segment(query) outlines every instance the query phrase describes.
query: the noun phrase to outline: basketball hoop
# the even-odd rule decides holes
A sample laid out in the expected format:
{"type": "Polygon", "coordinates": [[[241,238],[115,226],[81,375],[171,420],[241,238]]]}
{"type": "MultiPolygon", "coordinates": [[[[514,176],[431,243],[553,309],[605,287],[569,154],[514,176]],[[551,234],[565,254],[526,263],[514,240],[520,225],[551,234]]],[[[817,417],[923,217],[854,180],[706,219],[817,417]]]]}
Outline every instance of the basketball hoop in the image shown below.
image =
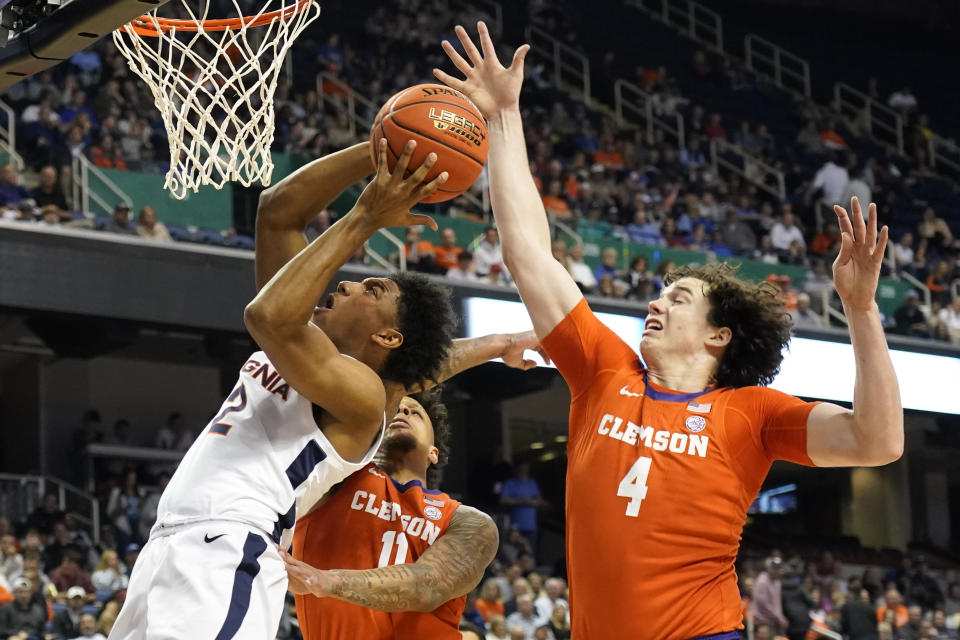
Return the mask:
{"type": "Polygon", "coordinates": [[[273,167],[270,150],[274,135],[275,118],[273,97],[286,54],[293,42],[321,12],[317,0],[268,0],[256,15],[244,16],[237,0],[230,0],[238,18],[207,19],[212,0],[175,0],[166,6],[175,6],[185,18],[164,18],[151,11],[114,32],[114,41],[132,70],[149,85],[168,134],[171,161],[164,185],[174,197],[182,200],[190,189],[196,193],[201,185],[212,185],[219,190],[230,180],[249,186],[256,181],[269,186],[273,167]],[[190,5],[203,5],[203,11],[194,11],[190,5]]]}

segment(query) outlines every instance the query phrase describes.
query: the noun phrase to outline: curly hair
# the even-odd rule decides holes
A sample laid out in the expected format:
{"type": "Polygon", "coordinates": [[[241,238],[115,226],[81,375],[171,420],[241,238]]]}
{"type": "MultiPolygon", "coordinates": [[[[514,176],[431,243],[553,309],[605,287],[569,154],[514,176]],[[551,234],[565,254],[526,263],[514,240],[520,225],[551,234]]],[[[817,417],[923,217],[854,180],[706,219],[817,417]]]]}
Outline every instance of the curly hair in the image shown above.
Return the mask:
{"type": "Polygon", "coordinates": [[[449,289],[433,282],[421,275],[406,273],[397,273],[389,277],[397,283],[401,293],[397,313],[397,328],[403,337],[403,344],[390,352],[380,373],[383,378],[400,384],[407,388],[423,386],[426,381],[435,381],[446,358],[457,323],[451,302],[449,289]]]}
{"type": "Polygon", "coordinates": [[[447,409],[442,400],[442,392],[440,387],[436,387],[409,396],[415,400],[423,407],[432,424],[434,440],[434,445],[438,450],[438,462],[430,466],[427,471],[427,488],[434,489],[438,488],[441,476],[441,469],[446,466],[449,458],[451,434],[451,426],[449,422],[447,409]]]}
{"type": "Polygon", "coordinates": [[[715,377],[719,386],[739,387],[770,384],[779,371],[783,358],[783,348],[789,344],[791,322],[777,288],[766,281],[756,284],[745,282],[736,276],[739,265],[717,263],[693,268],[684,266],[670,272],[665,279],[666,286],[682,278],[694,278],[708,285],[706,295],[711,307],[707,320],[715,327],[728,327],[732,333],[731,340],[721,358],[715,377]]]}

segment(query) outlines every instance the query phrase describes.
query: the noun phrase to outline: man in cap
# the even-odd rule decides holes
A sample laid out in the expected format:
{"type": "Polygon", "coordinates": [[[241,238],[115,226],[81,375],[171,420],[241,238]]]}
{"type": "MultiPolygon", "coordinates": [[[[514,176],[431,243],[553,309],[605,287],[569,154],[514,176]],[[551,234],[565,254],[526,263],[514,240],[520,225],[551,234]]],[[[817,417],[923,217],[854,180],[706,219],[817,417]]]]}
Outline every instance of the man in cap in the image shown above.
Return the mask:
{"type": "Polygon", "coordinates": [[[903,304],[894,312],[895,332],[904,335],[926,338],[930,338],[928,319],[919,305],[919,295],[916,290],[911,289],[904,294],[903,304]]]}
{"type": "Polygon", "coordinates": [[[136,235],[136,230],[131,224],[130,214],[131,210],[129,203],[120,201],[115,207],[111,220],[104,225],[103,230],[110,232],[128,235],[136,235]]]}
{"type": "Polygon", "coordinates": [[[10,638],[25,639],[31,636],[42,637],[46,619],[46,612],[37,605],[31,603],[32,585],[29,579],[20,576],[14,583],[14,601],[0,607],[0,638],[10,638]]]}
{"type": "Polygon", "coordinates": [[[786,628],[787,622],[782,609],[782,558],[775,556],[765,559],[765,569],[756,577],[753,594],[754,620],[757,625],[765,624],[769,625],[775,630],[782,630],[786,628]]]}
{"type": "Polygon", "coordinates": [[[87,601],[87,594],[83,587],[75,586],[68,589],[66,593],[66,609],[62,610],[55,614],[52,622],[54,634],[66,639],[74,638],[80,635],[79,626],[81,616],[87,601]]]}

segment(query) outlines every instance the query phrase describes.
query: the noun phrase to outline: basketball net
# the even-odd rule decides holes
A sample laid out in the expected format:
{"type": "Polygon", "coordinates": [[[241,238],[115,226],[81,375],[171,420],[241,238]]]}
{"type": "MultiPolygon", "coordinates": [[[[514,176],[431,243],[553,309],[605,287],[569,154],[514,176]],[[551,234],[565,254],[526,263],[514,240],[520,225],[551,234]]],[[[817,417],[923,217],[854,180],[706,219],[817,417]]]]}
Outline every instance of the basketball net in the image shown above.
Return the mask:
{"type": "Polygon", "coordinates": [[[270,150],[274,137],[275,118],[273,97],[288,49],[304,28],[320,15],[318,0],[266,0],[262,9],[254,16],[244,16],[237,0],[231,0],[237,17],[216,20],[206,18],[213,0],[198,0],[204,10],[195,12],[190,5],[198,5],[197,0],[173,0],[164,9],[171,7],[185,17],[178,19],[158,17],[156,9],[113,32],[114,41],[133,71],[149,85],[167,132],[171,159],[164,186],[174,197],[182,200],[190,189],[196,193],[201,185],[212,185],[219,190],[230,180],[248,186],[258,181],[268,187],[273,169],[270,150]]]}

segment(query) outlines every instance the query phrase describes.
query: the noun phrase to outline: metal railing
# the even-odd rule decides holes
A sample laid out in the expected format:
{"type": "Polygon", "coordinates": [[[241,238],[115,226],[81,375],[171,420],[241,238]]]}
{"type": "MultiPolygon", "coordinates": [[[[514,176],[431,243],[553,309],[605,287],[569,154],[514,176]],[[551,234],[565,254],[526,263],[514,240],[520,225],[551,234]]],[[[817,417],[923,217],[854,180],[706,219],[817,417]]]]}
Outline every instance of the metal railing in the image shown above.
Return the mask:
{"type": "Polygon", "coordinates": [[[761,189],[781,200],[785,199],[786,195],[785,178],[783,172],[748,153],[738,146],[721,139],[712,139],[710,145],[711,162],[715,172],[721,167],[731,171],[746,179],[761,189]],[[725,157],[728,153],[737,157],[743,165],[738,164],[725,157]]]}
{"type": "Polygon", "coordinates": [[[644,91],[637,86],[627,81],[621,79],[616,81],[614,87],[616,120],[620,127],[639,126],[644,128],[648,143],[652,143],[654,139],[654,130],[659,129],[677,142],[677,147],[682,149],[685,145],[685,130],[683,116],[677,111],[671,116],[654,114],[654,96],[644,91]]]}
{"type": "Polygon", "coordinates": [[[723,38],[723,21],[719,14],[699,3],[691,0],[625,0],[626,5],[635,7],[647,13],[679,31],[707,48],[722,54],[724,53],[723,38]]]}
{"type": "Polygon", "coordinates": [[[330,73],[324,72],[317,75],[317,92],[321,108],[331,105],[335,112],[347,114],[349,130],[352,137],[356,137],[358,131],[367,131],[372,124],[372,120],[367,118],[367,114],[376,114],[379,108],[372,100],[356,91],[345,82],[330,73]],[[325,83],[332,85],[338,89],[338,93],[325,93],[324,88],[325,83]],[[357,104],[366,109],[362,113],[357,109],[357,104]]]}
{"type": "Polygon", "coordinates": [[[821,317],[825,326],[829,327],[831,323],[831,317],[844,324],[848,324],[848,321],[842,312],[831,305],[833,298],[833,289],[824,288],[820,290],[821,302],[821,317]]]}
{"type": "MultiPolygon", "coordinates": [[[[490,19],[486,21],[489,28],[492,34],[495,38],[501,36],[503,27],[502,6],[500,3],[493,0],[446,0],[447,8],[460,17],[466,12],[475,11],[488,15],[490,19]]],[[[462,25],[466,23],[461,20],[462,25]]]]}
{"type": "Polygon", "coordinates": [[[883,261],[889,269],[890,278],[896,280],[903,280],[909,283],[922,295],[925,305],[929,308],[932,301],[932,294],[926,284],[908,272],[899,268],[896,262],[894,242],[888,242],[883,261]]]}
{"type": "Polygon", "coordinates": [[[945,167],[960,175],[960,147],[953,140],[949,140],[940,136],[933,132],[928,141],[928,154],[931,167],[941,169],[945,167]]]}
{"type": "Polygon", "coordinates": [[[107,189],[115,195],[118,200],[124,202],[132,208],[134,201],[98,168],[83,155],[78,155],[73,158],[71,175],[72,183],[73,207],[79,206],[80,211],[86,215],[92,215],[96,212],[91,211],[91,201],[102,209],[104,213],[111,213],[114,209],[116,202],[109,202],[102,196],[90,187],[90,177],[92,173],[107,189]]]}
{"type": "Polygon", "coordinates": [[[811,94],[811,85],[809,65],[807,61],[771,42],[751,32],[745,38],[744,46],[745,50],[745,62],[746,68],[761,76],[769,77],[777,87],[809,98],[811,94]]]}
{"type": "Polygon", "coordinates": [[[547,63],[551,71],[547,76],[552,78],[552,83],[559,88],[570,92],[580,99],[589,107],[591,103],[591,91],[590,68],[588,59],[585,55],[563,43],[544,30],[530,24],[525,31],[525,39],[531,46],[530,55],[547,63]]]}
{"type": "Polygon", "coordinates": [[[16,114],[12,107],[2,100],[0,100],[0,109],[6,116],[6,126],[0,126],[0,149],[9,154],[11,160],[19,172],[25,168],[25,163],[16,149],[16,114]]]}
{"type": "Polygon", "coordinates": [[[51,476],[10,474],[0,472],[0,512],[13,521],[21,521],[42,504],[45,495],[52,493],[57,494],[59,510],[73,514],[79,523],[89,528],[94,541],[99,541],[100,529],[100,505],[95,497],[72,484],[51,476]]]}
{"type": "Polygon", "coordinates": [[[904,145],[903,118],[899,113],[866,94],[844,83],[836,83],[834,87],[834,108],[847,122],[850,127],[855,130],[862,129],[862,132],[878,143],[888,147],[900,154],[904,154],[904,145]]]}
{"type": "MultiPolygon", "coordinates": [[[[583,239],[573,228],[564,222],[559,220],[554,216],[549,216],[551,226],[555,227],[556,231],[564,234],[572,239],[576,246],[583,247],[583,239]]],[[[558,234],[554,232],[553,237],[556,237],[558,234]]]]}

